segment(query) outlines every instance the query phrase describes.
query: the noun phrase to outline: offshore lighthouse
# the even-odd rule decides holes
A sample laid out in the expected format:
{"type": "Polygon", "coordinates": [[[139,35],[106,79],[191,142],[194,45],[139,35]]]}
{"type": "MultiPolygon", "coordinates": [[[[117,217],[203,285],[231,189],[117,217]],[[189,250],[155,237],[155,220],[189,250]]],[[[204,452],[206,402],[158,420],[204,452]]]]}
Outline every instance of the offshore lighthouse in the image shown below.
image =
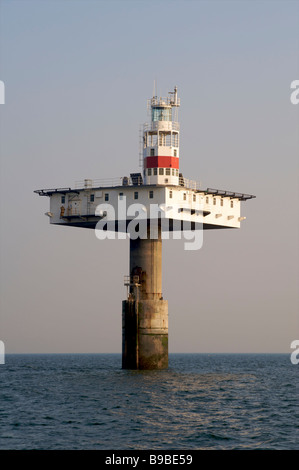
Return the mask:
{"type": "Polygon", "coordinates": [[[168,367],[168,302],[162,296],[162,240],[172,232],[177,239],[188,232],[188,241],[194,234],[194,244],[190,243],[185,249],[199,249],[200,242],[196,236],[202,234],[202,229],[240,228],[241,220],[241,202],[256,197],[251,195],[209,188],[201,189],[199,184],[194,181],[184,178],[179,168],[180,153],[179,149],[180,133],[178,118],[178,110],[180,103],[176,87],[166,98],[154,96],[147,102],[151,115],[151,121],[143,128],[141,160],[144,172],[107,180],[95,180],[87,179],[76,184],[74,188],[60,188],[36,190],[37,195],[50,197],[50,209],[47,213],[51,224],[95,229],[99,239],[109,238],[109,234],[117,234],[119,238],[130,237],[130,260],[129,275],[124,277],[127,288],[127,298],[122,303],[122,368],[127,369],[163,369],[168,367]]]}

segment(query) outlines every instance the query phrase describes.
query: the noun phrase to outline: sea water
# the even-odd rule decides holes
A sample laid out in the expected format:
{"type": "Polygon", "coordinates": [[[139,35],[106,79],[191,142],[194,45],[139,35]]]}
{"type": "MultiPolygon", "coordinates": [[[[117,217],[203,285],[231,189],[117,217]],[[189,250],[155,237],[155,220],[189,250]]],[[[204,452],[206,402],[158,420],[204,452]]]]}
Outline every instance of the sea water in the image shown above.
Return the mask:
{"type": "Polygon", "coordinates": [[[292,365],[289,354],[169,354],[169,369],[161,371],[143,371],[121,370],[121,354],[47,354],[43,355],[6,355],[5,365],[0,365],[0,449],[101,449],[110,450],[245,449],[299,449],[298,383],[299,365],[292,365]]]}

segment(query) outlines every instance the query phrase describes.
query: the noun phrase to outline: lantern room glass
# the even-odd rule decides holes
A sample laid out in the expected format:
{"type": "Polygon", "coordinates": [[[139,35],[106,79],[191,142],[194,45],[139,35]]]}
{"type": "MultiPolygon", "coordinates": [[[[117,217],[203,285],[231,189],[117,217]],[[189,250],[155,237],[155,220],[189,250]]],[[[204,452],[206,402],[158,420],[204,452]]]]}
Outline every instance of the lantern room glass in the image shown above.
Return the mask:
{"type": "Polygon", "coordinates": [[[153,107],[152,110],[152,121],[172,121],[172,109],[170,108],[157,107],[153,107]]]}

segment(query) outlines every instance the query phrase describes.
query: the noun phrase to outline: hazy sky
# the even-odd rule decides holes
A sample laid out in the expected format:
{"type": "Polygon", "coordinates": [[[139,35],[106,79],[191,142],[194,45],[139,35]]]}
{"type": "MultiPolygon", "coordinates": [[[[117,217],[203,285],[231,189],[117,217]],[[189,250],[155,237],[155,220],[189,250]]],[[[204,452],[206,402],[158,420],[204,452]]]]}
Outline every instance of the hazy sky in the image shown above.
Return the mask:
{"type": "Polygon", "coordinates": [[[146,100],[152,96],[154,79],[163,97],[177,85],[181,104],[179,115],[181,134],[180,168],[185,177],[200,181],[202,186],[255,194],[256,199],[242,203],[242,215],[247,217],[240,230],[205,231],[202,250],[184,252],[183,241],[165,241],[163,245],[163,296],[169,303],[169,352],[290,352],[290,342],[299,338],[298,201],[299,107],[290,103],[290,83],[299,77],[299,3],[295,1],[113,1],[65,0],[57,1],[1,0],[1,25],[0,78],[6,86],[6,104],[0,106],[1,132],[1,302],[0,339],[5,342],[7,352],[121,352],[121,302],[127,293],[122,281],[129,268],[129,242],[122,240],[99,241],[92,230],[52,226],[44,213],[49,209],[49,200],[33,193],[34,189],[73,186],[77,180],[115,177],[138,171],[139,125],[147,121],[146,100]]]}

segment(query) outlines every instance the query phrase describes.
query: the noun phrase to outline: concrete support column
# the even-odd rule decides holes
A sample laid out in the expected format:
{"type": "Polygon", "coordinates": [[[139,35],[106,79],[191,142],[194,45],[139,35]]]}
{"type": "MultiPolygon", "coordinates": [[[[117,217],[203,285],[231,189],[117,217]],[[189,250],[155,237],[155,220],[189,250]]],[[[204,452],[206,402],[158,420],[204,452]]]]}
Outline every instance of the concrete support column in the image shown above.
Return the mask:
{"type": "Polygon", "coordinates": [[[122,367],[126,369],[163,369],[168,367],[168,302],[162,298],[162,248],[161,229],[156,239],[144,239],[130,240],[130,277],[138,276],[139,282],[131,286],[128,299],[123,301],[122,320],[122,367]]]}
{"type": "Polygon", "coordinates": [[[140,288],[138,293],[139,297],[139,300],[144,299],[161,299],[162,295],[162,248],[161,229],[159,229],[158,236],[156,239],[150,239],[150,233],[148,229],[148,238],[144,239],[137,238],[136,240],[130,239],[130,276],[138,275],[139,277],[140,288]]]}

